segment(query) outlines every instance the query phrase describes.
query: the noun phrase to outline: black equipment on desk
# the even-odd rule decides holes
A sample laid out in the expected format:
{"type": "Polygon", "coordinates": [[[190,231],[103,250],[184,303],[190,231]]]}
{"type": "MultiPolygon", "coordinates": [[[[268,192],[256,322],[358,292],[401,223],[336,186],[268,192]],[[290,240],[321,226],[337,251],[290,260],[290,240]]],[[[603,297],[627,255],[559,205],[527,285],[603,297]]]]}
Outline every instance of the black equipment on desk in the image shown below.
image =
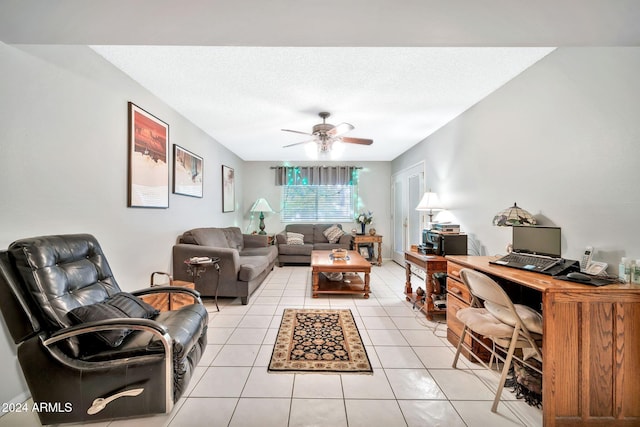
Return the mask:
{"type": "Polygon", "coordinates": [[[570,272],[579,272],[580,270],[579,262],[576,260],[571,260],[560,258],[556,259],[542,258],[543,263],[537,263],[536,257],[511,253],[501,258],[489,262],[490,264],[501,265],[507,267],[540,273],[552,276],[556,276],[569,273],[570,272]]]}
{"type": "Polygon", "coordinates": [[[467,255],[467,234],[461,234],[443,233],[432,230],[423,230],[422,241],[423,244],[418,246],[418,250],[423,253],[429,253],[443,256],[448,255],[467,255]]]}
{"type": "Polygon", "coordinates": [[[613,284],[620,283],[618,279],[616,278],[601,276],[584,274],[580,273],[576,270],[575,274],[571,274],[571,272],[566,273],[553,277],[556,279],[589,285],[594,286],[604,286],[613,284]]]}
{"type": "Polygon", "coordinates": [[[512,226],[512,252],[498,259],[489,262],[490,263],[554,276],[580,270],[579,261],[561,259],[561,229],[557,227],[533,226],[512,226]]]}

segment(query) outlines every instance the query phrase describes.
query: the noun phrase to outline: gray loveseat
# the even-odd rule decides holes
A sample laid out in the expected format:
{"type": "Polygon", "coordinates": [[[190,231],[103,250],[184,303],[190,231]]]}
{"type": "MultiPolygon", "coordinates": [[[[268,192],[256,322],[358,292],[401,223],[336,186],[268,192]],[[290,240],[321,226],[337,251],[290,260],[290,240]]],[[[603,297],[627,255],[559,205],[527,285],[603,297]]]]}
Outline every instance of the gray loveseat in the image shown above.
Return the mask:
{"type": "MultiPolygon", "coordinates": [[[[310,264],[312,250],[329,250],[337,248],[343,248],[349,250],[351,247],[352,236],[348,233],[343,234],[336,243],[330,243],[324,233],[325,230],[335,224],[288,224],[283,231],[276,235],[276,241],[278,249],[278,262],[280,267],[286,263],[299,263],[310,264]],[[304,234],[303,245],[287,244],[287,232],[304,234]]],[[[342,228],[340,224],[336,224],[340,228],[342,228]]]]}
{"type": "Polygon", "coordinates": [[[239,227],[215,228],[198,228],[187,231],[179,237],[178,242],[173,248],[173,275],[176,280],[194,281],[188,273],[185,260],[195,256],[200,257],[220,257],[220,281],[218,285],[218,274],[214,268],[208,268],[195,282],[196,288],[202,296],[214,296],[217,285],[219,297],[240,297],[243,304],[247,304],[249,297],[262,282],[273,268],[277,260],[278,252],[276,247],[268,244],[268,239],[266,235],[258,235],[242,234],[239,227]]]}

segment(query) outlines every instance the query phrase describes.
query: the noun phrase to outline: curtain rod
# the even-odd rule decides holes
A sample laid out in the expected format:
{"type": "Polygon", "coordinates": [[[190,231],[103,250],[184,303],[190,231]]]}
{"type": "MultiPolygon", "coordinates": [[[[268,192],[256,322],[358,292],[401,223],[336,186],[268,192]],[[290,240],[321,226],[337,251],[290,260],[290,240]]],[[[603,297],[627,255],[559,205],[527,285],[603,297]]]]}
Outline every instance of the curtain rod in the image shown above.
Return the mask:
{"type": "MultiPolygon", "coordinates": [[[[333,166],[319,165],[307,165],[305,166],[273,166],[269,168],[272,169],[277,169],[283,167],[289,167],[293,168],[300,167],[340,167],[337,165],[333,166]]],[[[363,167],[357,166],[346,166],[348,167],[352,167],[355,169],[363,169],[363,167]]],[[[346,165],[341,165],[344,166],[346,165]]]]}

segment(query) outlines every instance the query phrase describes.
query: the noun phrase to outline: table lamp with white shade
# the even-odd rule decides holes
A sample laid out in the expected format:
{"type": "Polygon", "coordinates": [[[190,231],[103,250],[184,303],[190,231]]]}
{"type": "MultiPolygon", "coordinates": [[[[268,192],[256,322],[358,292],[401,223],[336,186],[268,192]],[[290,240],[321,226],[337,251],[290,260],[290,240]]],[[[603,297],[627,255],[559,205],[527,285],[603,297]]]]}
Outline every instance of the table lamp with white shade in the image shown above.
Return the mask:
{"type": "Polygon", "coordinates": [[[428,212],[429,220],[427,225],[427,229],[431,229],[433,222],[433,211],[443,210],[444,209],[440,201],[437,193],[431,191],[431,188],[427,193],[426,191],[415,210],[428,212]]]}
{"type": "Polygon", "coordinates": [[[274,212],[268,202],[265,198],[259,198],[253,205],[249,211],[253,213],[257,212],[261,212],[259,217],[260,221],[259,225],[260,231],[257,233],[263,235],[267,234],[264,230],[265,228],[264,217],[264,212],[272,213],[274,212]]]}

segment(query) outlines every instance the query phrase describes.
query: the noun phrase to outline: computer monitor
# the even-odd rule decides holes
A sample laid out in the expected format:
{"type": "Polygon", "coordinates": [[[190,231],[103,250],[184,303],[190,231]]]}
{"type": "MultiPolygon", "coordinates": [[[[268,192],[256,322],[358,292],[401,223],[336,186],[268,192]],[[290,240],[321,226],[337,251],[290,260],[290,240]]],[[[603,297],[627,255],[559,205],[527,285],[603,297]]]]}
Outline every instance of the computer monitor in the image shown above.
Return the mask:
{"type": "Polygon", "coordinates": [[[561,254],[561,229],[557,227],[525,226],[513,226],[512,245],[514,252],[521,252],[541,255],[560,258],[561,254]]]}

